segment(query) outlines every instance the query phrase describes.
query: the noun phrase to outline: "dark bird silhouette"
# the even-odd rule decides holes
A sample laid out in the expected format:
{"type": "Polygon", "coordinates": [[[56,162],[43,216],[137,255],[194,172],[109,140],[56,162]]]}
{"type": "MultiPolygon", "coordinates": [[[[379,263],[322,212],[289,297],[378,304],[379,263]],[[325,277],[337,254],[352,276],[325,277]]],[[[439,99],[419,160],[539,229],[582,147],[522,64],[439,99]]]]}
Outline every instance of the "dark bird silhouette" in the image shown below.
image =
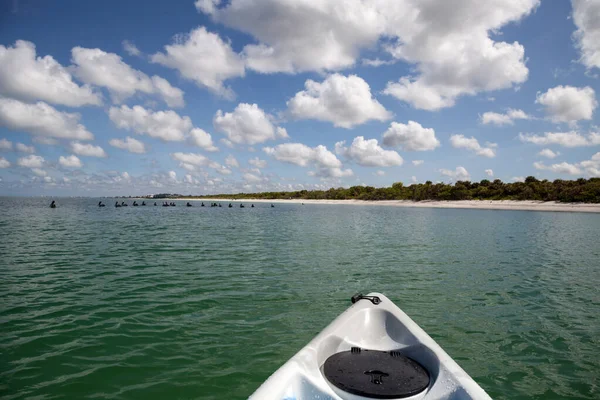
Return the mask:
{"type": "Polygon", "coordinates": [[[146,203],[143,201],[141,205],[142,206],[146,206],[146,203]]]}
{"type": "Polygon", "coordinates": [[[244,205],[240,203],[240,208],[245,208],[245,206],[244,205]]]}
{"type": "Polygon", "coordinates": [[[233,207],[231,203],[230,202],[228,207],[231,208],[233,207]]]}
{"type": "Polygon", "coordinates": [[[124,207],[127,207],[129,205],[127,203],[123,202],[120,204],[124,207]]]}
{"type": "Polygon", "coordinates": [[[117,200],[115,203],[115,207],[118,208],[122,207],[121,206],[117,200]]]}
{"type": "Polygon", "coordinates": [[[137,202],[135,200],[132,205],[134,206],[138,206],[137,202]]]}
{"type": "Polygon", "coordinates": [[[105,207],[105,203],[104,205],[102,202],[101,200],[98,204],[98,207],[105,207]]]}
{"type": "Polygon", "coordinates": [[[275,207],[274,204],[271,204],[271,207],[274,208],[275,207]]]}
{"type": "Polygon", "coordinates": [[[254,204],[253,205],[252,203],[251,208],[254,208],[254,204]]]}
{"type": "Polygon", "coordinates": [[[56,207],[56,202],[53,200],[50,205],[50,208],[56,208],[57,206],[56,207]]]}
{"type": "Polygon", "coordinates": [[[201,207],[205,207],[204,203],[202,201],[201,206],[201,207]]]}
{"type": "Polygon", "coordinates": [[[189,202],[187,202],[186,206],[188,207],[192,207],[192,204],[189,202]]]}

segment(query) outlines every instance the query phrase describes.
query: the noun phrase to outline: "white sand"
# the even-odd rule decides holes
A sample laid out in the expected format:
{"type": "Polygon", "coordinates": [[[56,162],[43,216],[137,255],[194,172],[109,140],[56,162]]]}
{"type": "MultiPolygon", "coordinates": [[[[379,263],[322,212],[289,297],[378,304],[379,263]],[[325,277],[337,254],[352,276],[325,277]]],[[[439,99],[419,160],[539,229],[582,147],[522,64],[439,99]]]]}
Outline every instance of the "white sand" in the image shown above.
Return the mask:
{"type": "Polygon", "coordinates": [[[234,201],[248,203],[289,203],[322,204],[367,205],[408,207],[435,208],[485,209],[496,210],[519,210],[542,211],[575,212],[587,212],[600,213],[600,204],[580,203],[563,203],[553,202],[531,201],[497,200],[493,201],[487,200],[439,201],[425,201],[417,202],[405,200],[368,201],[358,200],[311,200],[295,199],[289,200],[279,199],[275,200],[257,199],[232,200],[227,198],[220,198],[218,199],[180,199],[184,200],[204,201],[209,205],[211,201],[229,202],[234,201]]]}

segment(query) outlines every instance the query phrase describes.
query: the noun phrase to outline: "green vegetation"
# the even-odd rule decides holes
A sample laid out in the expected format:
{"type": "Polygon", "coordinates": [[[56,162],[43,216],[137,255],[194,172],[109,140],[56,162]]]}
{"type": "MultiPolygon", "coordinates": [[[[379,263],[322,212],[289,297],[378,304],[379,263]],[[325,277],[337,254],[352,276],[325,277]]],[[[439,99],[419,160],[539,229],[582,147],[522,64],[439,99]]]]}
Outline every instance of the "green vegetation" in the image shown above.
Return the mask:
{"type": "Polygon", "coordinates": [[[528,200],[570,202],[600,203],[600,178],[582,179],[571,181],[558,179],[551,182],[547,180],[541,181],[532,176],[526,178],[525,182],[505,183],[498,179],[492,181],[484,180],[480,182],[458,181],[454,185],[442,183],[433,184],[430,180],[423,184],[413,184],[405,187],[401,182],[394,183],[391,187],[379,188],[368,186],[355,186],[348,188],[332,188],[328,190],[305,190],[290,192],[273,192],[226,194],[199,196],[205,198],[258,199],[317,199],[340,200],[350,199],[367,200],[411,200],[415,201],[434,200],[528,200]]]}

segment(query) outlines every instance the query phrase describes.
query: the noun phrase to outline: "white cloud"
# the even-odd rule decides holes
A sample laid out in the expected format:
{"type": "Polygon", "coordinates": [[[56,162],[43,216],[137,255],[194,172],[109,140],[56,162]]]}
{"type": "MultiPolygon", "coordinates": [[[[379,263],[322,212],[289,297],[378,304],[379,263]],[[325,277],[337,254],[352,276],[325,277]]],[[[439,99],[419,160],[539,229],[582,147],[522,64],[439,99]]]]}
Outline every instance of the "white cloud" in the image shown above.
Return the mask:
{"type": "Polygon", "coordinates": [[[418,178],[417,180],[416,176],[411,176],[411,182],[415,184],[418,182],[418,178]]]}
{"type": "Polygon", "coordinates": [[[537,93],[536,103],[543,105],[546,112],[554,122],[575,122],[579,120],[588,120],[592,119],[594,111],[598,104],[596,100],[594,91],[590,86],[580,88],[569,86],[557,86],[544,93],[537,93]]]}
{"type": "Polygon", "coordinates": [[[175,182],[177,182],[177,175],[175,171],[169,171],[168,173],[169,179],[175,182]]]}
{"type": "Polygon", "coordinates": [[[374,67],[378,67],[382,65],[391,65],[395,64],[398,60],[382,60],[378,58],[374,59],[363,59],[362,61],[362,65],[374,67]]]}
{"type": "Polygon", "coordinates": [[[193,144],[205,150],[211,152],[215,152],[219,150],[213,143],[211,135],[203,130],[199,128],[195,128],[190,131],[190,139],[193,144]]]}
{"type": "Polygon", "coordinates": [[[382,170],[377,170],[374,174],[374,175],[379,176],[385,176],[386,172],[382,170]]]}
{"type": "Polygon", "coordinates": [[[114,102],[119,103],[139,92],[150,94],[159,94],[169,107],[180,107],[184,105],[183,92],[179,89],[171,86],[169,82],[157,76],[150,78],[144,73],[134,69],[123,61],[117,54],[105,52],[97,48],[91,49],[76,47],[72,49],[72,60],[76,65],[74,72],[77,77],[87,83],[107,88],[110,92],[114,102]]]}
{"type": "Polygon", "coordinates": [[[73,113],[61,112],[43,102],[38,102],[34,104],[28,104],[16,100],[4,98],[0,98],[0,125],[15,131],[23,131],[35,135],[46,136],[63,139],[67,139],[90,140],[94,138],[93,134],[88,131],[83,125],[79,123],[80,115],[73,113]]]}
{"type": "Polygon", "coordinates": [[[600,177],[600,152],[598,152],[593,155],[590,160],[582,161],[584,162],[579,163],[579,166],[585,169],[585,172],[589,175],[593,177],[600,177]]]}
{"type": "Polygon", "coordinates": [[[580,134],[574,131],[568,132],[547,132],[542,135],[537,135],[520,133],[518,137],[521,141],[543,146],[556,144],[565,147],[579,147],[599,145],[600,143],[600,133],[595,133],[593,132],[587,135],[587,137],[580,134]]]}
{"type": "Polygon", "coordinates": [[[195,153],[189,153],[177,152],[170,155],[175,160],[180,162],[180,166],[186,169],[190,170],[194,170],[194,168],[189,169],[189,166],[195,167],[208,166],[211,161],[205,156],[201,154],[195,153]],[[187,167],[183,165],[187,165],[187,167]]]}
{"type": "Polygon", "coordinates": [[[262,169],[267,167],[267,161],[265,160],[263,160],[257,157],[254,158],[249,160],[248,159],[249,164],[255,167],[256,168],[262,169]]]}
{"type": "Polygon", "coordinates": [[[225,159],[225,164],[230,167],[238,168],[239,167],[239,163],[235,157],[233,155],[229,154],[225,159]]]}
{"type": "Polygon", "coordinates": [[[379,146],[377,139],[365,140],[363,136],[358,136],[353,141],[350,147],[345,147],[345,141],[340,141],[335,144],[335,148],[336,154],[346,157],[351,160],[362,166],[371,167],[385,167],[398,166],[403,164],[403,158],[395,151],[385,150],[379,146]]]}
{"type": "Polygon", "coordinates": [[[519,109],[508,109],[506,113],[502,114],[493,112],[486,112],[480,117],[482,124],[493,124],[501,126],[504,125],[514,125],[514,120],[523,119],[525,120],[533,118],[527,114],[523,111],[519,109]]]}
{"type": "Polygon", "coordinates": [[[274,148],[268,147],[262,148],[266,153],[272,156],[279,161],[305,167],[312,164],[317,169],[308,173],[312,176],[318,176],[326,178],[339,178],[354,175],[350,169],[342,170],[342,163],[338,158],[323,145],[319,145],[313,148],[300,143],[286,143],[278,145],[274,148]]]}
{"type": "Polygon", "coordinates": [[[35,148],[32,146],[28,146],[22,143],[16,143],[15,149],[19,152],[28,153],[32,154],[35,153],[35,148]]]}
{"type": "Polygon", "coordinates": [[[165,53],[156,53],[151,57],[151,61],[173,69],[177,69],[184,78],[194,81],[198,85],[206,88],[219,95],[229,98],[234,98],[234,93],[230,88],[223,85],[224,80],[245,75],[244,62],[240,56],[233,51],[230,44],[224,41],[216,34],[207,31],[205,27],[200,27],[193,30],[187,35],[180,35],[176,36],[173,44],[165,46],[165,53]]]}
{"type": "Polygon", "coordinates": [[[119,139],[111,139],[109,142],[110,145],[117,148],[125,150],[131,153],[141,154],[146,152],[146,149],[144,143],[138,140],[128,136],[125,140],[119,139]]]}
{"type": "Polygon", "coordinates": [[[34,44],[28,41],[18,40],[13,47],[5,47],[0,44],[0,95],[6,96],[26,101],[32,101],[41,100],[52,103],[75,107],[86,105],[98,105],[102,103],[101,97],[86,85],[80,86],[74,82],[69,71],[55,60],[52,56],[36,57],[36,49],[34,44]]]}
{"type": "Polygon", "coordinates": [[[479,143],[477,139],[473,137],[468,138],[461,134],[456,135],[452,135],[450,140],[452,147],[457,148],[463,148],[476,153],[478,155],[490,158],[492,158],[496,156],[494,148],[496,145],[492,143],[489,147],[482,147],[479,143]]]}
{"type": "Polygon", "coordinates": [[[541,162],[534,162],[534,167],[539,170],[548,170],[556,173],[574,175],[581,175],[582,171],[575,165],[567,163],[568,162],[563,162],[559,164],[554,164],[547,166],[541,162]]]}
{"type": "Polygon", "coordinates": [[[45,177],[47,176],[47,172],[44,170],[40,168],[32,168],[31,170],[36,176],[45,177]]]}
{"type": "Polygon", "coordinates": [[[13,149],[13,143],[3,138],[4,139],[0,139],[0,150],[7,151],[12,151],[13,149]]]}
{"type": "Polygon", "coordinates": [[[36,143],[44,145],[56,145],[59,143],[56,139],[48,137],[38,136],[37,136],[33,138],[33,141],[36,143]]]}
{"type": "Polygon", "coordinates": [[[517,176],[510,179],[514,182],[523,182],[525,181],[525,177],[519,176],[517,176]]]}
{"type": "Polygon", "coordinates": [[[62,156],[59,157],[59,164],[65,167],[72,168],[79,168],[83,166],[82,162],[80,160],[77,156],[73,155],[71,155],[66,157],[62,156]]]}
{"type": "Polygon", "coordinates": [[[249,173],[245,173],[243,176],[244,180],[249,183],[257,183],[263,181],[263,178],[259,176],[249,173]]]}
{"type": "Polygon", "coordinates": [[[406,0],[382,1],[341,0],[305,1],[255,0],[235,0],[228,2],[199,0],[195,3],[198,10],[210,15],[213,20],[251,35],[257,42],[245,46],[243,51],[249,68],[265,73],[282,72],[293,73],[309,71],[336,71],[354,66],[359,58],[361,49],[374,49],[380,40],[389,44],[385,47],[395,58],[416,65],[417,77],[405,77],[398,83],[390,83],[386,92],[407,101],[420,108],[433,109],[452,105],[458,96],[477,92],[507,88],[526,81],[528,73],[524,56],[524,48],[518,43],[495,42],[489,35],[509,23],[517,21],[528,15],[539,4],[539,0],[514,0],[496,1],[492,3],[461,0],[450,2],[432,1],[422,2],[406,0]]]}
{"type": "Polygon", "coordinates": [[[86,144],[77,142],[72,142],[70,146],[72,152],[76,154],[82,156],[103,158],[108,156],[102,147],[90,144],[86,144]]]}
{"type": "Polygon", "coordinates": [[[548,148],[542,150],[537,154],[540,156],[546,157],[547,158],[552,159],[560,155],[560,152],[555,152],[550,149],[546,149],[548,148]]]}
{"type": "Polygon", "coordinates": [[[0,157],[0,168],[9,168],[11,165],[11,163],[3,157],[0,157]]]}
{"type": "Polygon", "coordinates": [[[146,134],[152,137],[160,139],[164,141],[183,141],[192,128],[192,123],[189,117],[186,116],[182,117],[172,110],[154,112],[137,105],[132,108],[124,105],[119,108],[115,107],[111,107],[109,111],[109,116],[112,122],[119,128],[128,130],[141,134],[146,134]]]}
{"type": "Polygon", "coordinates": [[[393,116],[372,96],[369,85],[361,78],[355,75],[345,76],[338,74],[329,75],[321,84],[310,79],[305,82],[305,90],[297,93],[292,99],[287,102],[289,112],[295,119],[313,119],[331,122],[338,127],[348,128],[365,123],[370,120],[386,121],[393,116]]]}
{"type": "Polygon", "coordinates": [[[494,173],[492,169],[486,169],[485,172],[487,176],[492,177],[494,176],[494,173]]]}
{"type": "Polygon", "coordinates": [[[17,165],[28,168],[40,168],[44,165],[45,161],[45,160],[42,156],[34,155],[30,155],[28,156],[19,158],[17,161],[17,165]]]}
{"type": "Polygon", "coordinates": [[[600,3],[592,0],[572,0],[573,14],[573,21],[578,28],[574,35],[577,42],[577,45],[581,52],[581,62],[588,68],[600,68],[600,22],[600,3]]]}
{"type": "Polygon", "coordinates": [[[224,113],[219,109],[214,117],[213,122],[214,128],[225,134],[230,142],[237,144],[247,144],[252,145],[275,139],[279,137],[283,138],[287,137],[287,133],[284,128],[274,126],[272,122],[274,118],[265,112],[255,104],[240,103],[232,113],[224,113]]]}
{"type": "Polygon", "coordinates": [[[126,40],[124,40],[123,42],[122,40],[122,45],[125,51],[131,56],[139,56],[142,54],[135,44],[130,41],[126,40]]]}
{"type": "MultiPolygon", "coordinates": [[[[415,63],[419,75],[415,77],[402,77],[399,82],[389,82],[385,92],[420,109],[433,110],[453,106],[458,96],[475,94],[479,92],[509,88],[524,82],[528,76],[528,70],[525,64],[524,47],[518,43],[496,42],[489,37],[490,32],[497,32],[502,26],[521,19],[529,14],[539,4],[539,0],[514,0],[489,2],[466,1],[446,1],[414,2],[406,13],[393,15],[397,24],[396,31],[399,37],[397,46],[388,48],[393,56],[408,62],[415,63]]],[[[398,2],[404,5],[409,2],[398,2]]]]}
{"type": "Polygon", "coordinates": [[[462,166],[458,166],[455,170],[441,169],[438,171],[443,175],[449,177],[453,180],[460,181],[470,180],[470,175],[467,170],[463,167],[462,166]]]}
{"type": "Polygon", "coordinates": [[[413,160],[412,163],[414,166],[419,166],[423,164],[424,162],[424,160],[413,160]]]}
{"type": "Polygon", "coordinates": [[[396,122],[392,122],[390,126],[383,136],[383,144],[392,147],[399,147],[406,151],[426,151],[433,150],[440,146],[440,142],[435,136],[435,131],[431,128],[424,128],[418,123],[413,121],[409,121],[408,124],[404,124],[396,122]]]}

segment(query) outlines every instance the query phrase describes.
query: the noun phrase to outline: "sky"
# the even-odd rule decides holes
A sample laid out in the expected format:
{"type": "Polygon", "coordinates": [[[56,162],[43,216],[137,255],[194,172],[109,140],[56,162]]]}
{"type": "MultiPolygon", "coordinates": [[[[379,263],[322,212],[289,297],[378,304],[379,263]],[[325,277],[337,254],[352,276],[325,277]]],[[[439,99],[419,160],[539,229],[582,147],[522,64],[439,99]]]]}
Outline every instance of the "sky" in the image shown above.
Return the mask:
{"type": "Polygon", "coordinates": [[[600,119],[597,112],[600,87],[600,0],[376,0],[215,0],[147,1],[16,0],[0,2],[0,195],[102,196],[165,193],[200,194],[323,189],[358,185],[389,186],[395,182],[410,183],[492,179],[514,182],[531,175],[548,180],[600,177],[600,119]]]}

